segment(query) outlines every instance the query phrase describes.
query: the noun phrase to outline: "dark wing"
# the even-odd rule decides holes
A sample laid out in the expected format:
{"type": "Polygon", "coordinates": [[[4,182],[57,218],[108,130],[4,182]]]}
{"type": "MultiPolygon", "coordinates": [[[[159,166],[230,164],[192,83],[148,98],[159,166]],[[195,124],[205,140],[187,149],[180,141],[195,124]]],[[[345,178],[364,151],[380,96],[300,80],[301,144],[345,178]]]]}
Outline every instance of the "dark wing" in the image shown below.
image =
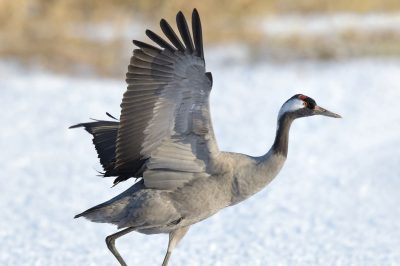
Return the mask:
{"type": "Polygon", "coordinates": [[[192,21],[193,41],[183,13],[179,12],[176,17],[178,29],[183,42],[178,37],[171,27],[164,19],[160,23],[162,30],[172,45],[150,30],[146,31],[147,36],[161,47],[162,49],[137,41],[133,41],[140,49],[135,50],[128,69],[127,78],[128,88],[124,94],[121,106],[121,114],[116,147],[116,156],[115,171],[119,173],[119,177],[113,182],[117,183],[132,177],[143,177],[146,187],[161,189],[174,189],[194,179],[210,176],[210,164],[219,151],[214,137],[209,108],[209,96],[212,85],[211,73],[206,73],[203,50],[201,25],[198,13],[195,9],[192,15],[192,21]]]}
{"type": "MultiPolygon", "coordinates": [[[[93,136],[93,143],[95,146],[101,164],[105,172],[105,176],[109,176],[113,175],[113,171],[115,162],[115,154],[116,142],[119,126],[119,121],[112,121],[96,120],[92,122],[81,123],[70,127],[71,128],[75,128],[82,127],[93,136]]],[[[107,113],[111,118],[115,118],[113,117],[107,113]]]]}

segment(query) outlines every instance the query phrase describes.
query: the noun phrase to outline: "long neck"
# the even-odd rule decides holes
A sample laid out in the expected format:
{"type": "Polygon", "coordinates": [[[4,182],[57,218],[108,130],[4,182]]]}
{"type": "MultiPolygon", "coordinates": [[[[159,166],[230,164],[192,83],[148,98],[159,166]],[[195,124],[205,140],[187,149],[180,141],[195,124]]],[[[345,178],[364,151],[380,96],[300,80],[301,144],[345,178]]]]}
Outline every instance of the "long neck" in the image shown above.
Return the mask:
{"type": "Polygon", "coordinates": [[[288,150],[288,143],[289,131],[291,124],[294,119],[293,116],[284,114],[278,118],[278,126],[274,143],[270,150],[263,156],[250,158],[243,155],[231,155],[234,162],[233,166],[234,170],[233,195],[234,193],[232,204],[235,204],[245,199],[259,191],[274,179],[281,169],[286,159],[288,150]]]}
{"type": "Polygon", "coordinates": [[[279,154],[284,156],[287,157],[288,151],[288,147],[289,133],[290,127],[293,121],[293,117],[287,114],[284,114],[278,118],[278,127],[276,133],[275,140],[271,149],[275,154],[279,154]]]}

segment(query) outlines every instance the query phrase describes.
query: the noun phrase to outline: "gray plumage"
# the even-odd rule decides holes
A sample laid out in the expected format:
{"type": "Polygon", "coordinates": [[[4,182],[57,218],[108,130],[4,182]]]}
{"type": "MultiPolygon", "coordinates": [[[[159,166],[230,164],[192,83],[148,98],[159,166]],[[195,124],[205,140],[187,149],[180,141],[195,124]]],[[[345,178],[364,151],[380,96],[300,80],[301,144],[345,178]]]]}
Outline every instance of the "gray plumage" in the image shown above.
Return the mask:
{"type": "Polygon", "coordinates": [[[183,14],[179,12],[176,19],[182,42],[165,19],[160,22],[161,29],[171,44],[150,30],[146,31],[147,36],[162,48],[160,48],[138,41],[133,42],[139,49],[135,49],[128,69],[127,80],[128,87],[122,98],[120,121],[97,121],[79,124],[72,127],[83,127],[93,135],[93,141],[104,169],[104,176],[116,176],[114,184],[132,178],[139,178],[137,182],[127,190],[114,198],[77,215],[76,218],[82,216],[94,222],[113,223],[123,230],[106,238],[107,246],[122,265],[126,265],[115,247],[115,239],[132,231],[148,234],[169,233],[170,237],[167,253],[164,259],[163,266],[167,264],[172,251],[191,225],[209,217],[224,208],[239,203],[262,189],[278,174],[286,159],[288,147],[288,136],[291,123],[295,118],[317,115],[341,117],[316,105],[315,100],[300,94],[291,97],[282,107],[278,119],[278,127],[275,141],[272,147],[264,156],[254,157],[236,153],[223,152],[218,149],[212,126],[209,105],[209,97],[212,85],[212,74],[205,71],[205,66],[200,19],[195,9],[192,15],[192,25],[193,39],[183,14]]]}

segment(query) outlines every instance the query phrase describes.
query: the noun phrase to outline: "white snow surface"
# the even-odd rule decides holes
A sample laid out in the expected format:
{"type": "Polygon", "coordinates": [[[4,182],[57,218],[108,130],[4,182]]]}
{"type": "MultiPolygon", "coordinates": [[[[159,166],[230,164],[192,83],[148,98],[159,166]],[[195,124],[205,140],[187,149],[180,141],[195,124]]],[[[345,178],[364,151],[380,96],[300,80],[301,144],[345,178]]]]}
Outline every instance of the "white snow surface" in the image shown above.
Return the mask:
{"type": "MultiPolygon", "coordinates": [[[[171,257],[170,265],[378,265],[400,265],[400,60],[369,59],[329,62],[295,62],[276,64],[236,64],[222,65],[213,53],[209,53],[208,70],[213,72],[214,82],[211,103],[213,121],[220,149],[256,155],[266,153],[273,141],[279,107],[291,96],[300,93],[313,97],[321,106],[342,115],[343,119],[320,117],[303,118],[294,122],[291,130],[288,159],[282,171],[270,185],[252,198],[236,206],[228,208],[192,227],[171,257]]],[[[67,130],[68,126],[94,118],[104,119],[106,110],[118,117],[121,98],[125,88],[124,81],[98,78],[74,78],[41,71],[28,71],[4,61],[0,66],[0,101],[1,111],[0,148],[1,189],[0,198],[0,265],[118,265],[105,245],[104,237],[117,231],[113,225],[91,223],[84,219],[72,219],[75,214],[104,201],[123,191],[132,184],[132,179],[111,189],[112,179],[97,177],[95,170],[101,170],[90,136],[83,129],[67,130]]],[[[146,235],[132,233],[117,240],[117,246],[129,265],[160,265],[167,245],[167,235],[146,235]]]]}

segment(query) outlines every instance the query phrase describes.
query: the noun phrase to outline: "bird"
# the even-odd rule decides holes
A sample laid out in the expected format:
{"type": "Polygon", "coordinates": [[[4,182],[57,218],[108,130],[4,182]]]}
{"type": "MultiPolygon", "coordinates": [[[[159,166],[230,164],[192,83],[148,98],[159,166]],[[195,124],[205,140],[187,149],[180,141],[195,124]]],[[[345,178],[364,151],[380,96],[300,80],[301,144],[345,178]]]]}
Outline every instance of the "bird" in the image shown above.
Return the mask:
{"type": "Polygon", "coordinates": [[[115,246],[116,239],[133,231],[145,234],[169,234],[168,246],[162,265],[166,266],[173,251],[192,225],[210,217],[226,207],[232,206],[247,199],[264,188],[277,176],[284,164],[288,154],[289,131],[293,121],[299,118],[319,115],[335,118],[342,117],[317,105],[315,100],[303,94],[297,94],[286,100],[278,112],[276,135],[272,146],[264,155],[255,157],[239,153],[220,151],[217,144],[210,115],[209,98],[213,83],[212,73],[206,72],[201,21],[198,11],[194,9],[192,13],[191,26],[191,34],[186,18],[180,10],[176,16],[177,34],[166,20],[161,19],[160,26],[167,40],[150,30],[146,30],[146,35],[159,47],[137,40],[132,41],[135,46],[126,75],[127,89],[123,95],[119,120],[107,113],[112,120],[96,120],[71,126],[71,128],[82,127],[92,135],[92,140],[104,171],[102,175],[106,177],[115,177],[114,185],[132,178],[134,182],[127,190],[107,201],[78,214],[74,218],[83,217],[94,222],[115,224],[120,230],[106,237],[106,244],[108,248],[121,265],[127,265],[115,246]]]}

